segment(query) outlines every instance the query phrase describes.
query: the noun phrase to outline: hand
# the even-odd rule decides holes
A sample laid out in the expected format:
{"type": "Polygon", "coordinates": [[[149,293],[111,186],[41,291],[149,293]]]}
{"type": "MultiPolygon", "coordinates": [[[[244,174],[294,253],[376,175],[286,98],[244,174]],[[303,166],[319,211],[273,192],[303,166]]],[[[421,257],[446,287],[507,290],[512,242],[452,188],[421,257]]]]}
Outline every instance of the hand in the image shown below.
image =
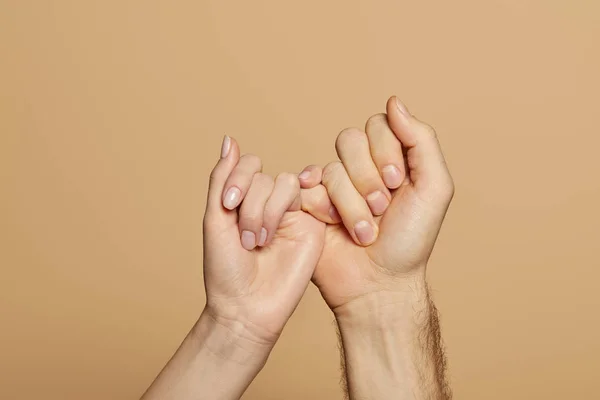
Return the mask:
{"type": "Polygon", "coordinates": [[[326,244],[313,279],[329,306],[335,311],[355,299],[379,292],[392,292],[405,289],[407,283],[423,277],[426,266],[454,191],[454,187],[434,130],[411,115],[403,104],[393,97],[387,102],[387,114],[373,115],[367,122],[365,132],[355,129],[345,129],[337,138],[336,149],[341,161],[328,164],[323,170],[317,167],[308,167],[301,175],[303,209],[325,222],[334,224],[342,220],[343,225],[328,225],[326,232],[326,244]]]}
{"type": "Polygon", "coordinates": [[[323,248],[325,225],[301,210],[300,187],[297,176],[292,174],[280,174],[276,180],[262,173],[261,161],[257,156],[247,155],[241,157],[237,141],[226,136],[223,145],[221,158],[211,175],[206,215],[204,221],[204,275],[207,297],[206,312],[219,323],[243,328],[243,334],[248,336],[251,340],[272,345],[278,338],[285,324],[299,302],[310,280],[323,248]]]}
{"type": "Polygon", "coordinates": [[[227,136],[223,143],[220,160],[211,175],[206,214],[204,220],[204,277],[208,303],[200,317],[177,351],[143,396],[143,400],[160,399],[205,399],[224,400],[239,399],[264,365],[275,342],[306,289],[323,248],[325,225],[301,210],[300,187],[297,176],[290,174],[281,174],[274,180],[261,172],[262,166],[259,157],[248,155],[241,157],[238,144],[227,136]]]}

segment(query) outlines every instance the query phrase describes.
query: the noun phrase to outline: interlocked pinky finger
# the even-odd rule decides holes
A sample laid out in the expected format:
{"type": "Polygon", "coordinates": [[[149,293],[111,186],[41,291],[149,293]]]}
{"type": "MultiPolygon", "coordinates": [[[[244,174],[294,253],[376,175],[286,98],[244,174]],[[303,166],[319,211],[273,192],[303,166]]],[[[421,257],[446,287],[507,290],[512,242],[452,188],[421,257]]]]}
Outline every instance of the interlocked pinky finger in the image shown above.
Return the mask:
{"type": "Polygon", "coordinates": [[[321,183],[313,188],[301,190],[302,210],[306,212],[322,222],[329,224],[338,224],[341,222],[341,218],[337,210],[331,201],[326,188],[321,183]]]}
{"type": "Polygon", "coordinates": [[[300,183],[302,189],[311,189],[315,187],[321,183],[323,174],[323,170],[321,167],[314,165],[310,165],[305,168],[298,176],[300,183]]]}

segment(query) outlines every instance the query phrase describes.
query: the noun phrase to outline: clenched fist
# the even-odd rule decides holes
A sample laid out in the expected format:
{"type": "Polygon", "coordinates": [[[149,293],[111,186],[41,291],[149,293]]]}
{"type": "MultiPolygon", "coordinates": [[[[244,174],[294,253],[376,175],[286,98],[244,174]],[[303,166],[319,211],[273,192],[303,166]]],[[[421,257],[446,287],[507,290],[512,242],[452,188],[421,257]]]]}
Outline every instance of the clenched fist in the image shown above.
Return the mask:
{"type": "Polygon", "coordinates": [[[454,191],[454,186],[434,130],[411,115],[403,104],[394,97],[387,102],[387,114],[377,114],[368,119],[364,132],[354,128],[343,130],[337,138],[336,148],[340,161],[330,163],[323,169],[314,166],[308,167],[300,174],[304,209],[319,219],[332,224],[327,227],[325,248],[314,275],[314,280],[328,304],[333,310],[353,300],[372,293],[403,290],[405,282],[424,276],[425,268],[454,191]],[[343,225],[334,225],[341,220],[343,225]]]}

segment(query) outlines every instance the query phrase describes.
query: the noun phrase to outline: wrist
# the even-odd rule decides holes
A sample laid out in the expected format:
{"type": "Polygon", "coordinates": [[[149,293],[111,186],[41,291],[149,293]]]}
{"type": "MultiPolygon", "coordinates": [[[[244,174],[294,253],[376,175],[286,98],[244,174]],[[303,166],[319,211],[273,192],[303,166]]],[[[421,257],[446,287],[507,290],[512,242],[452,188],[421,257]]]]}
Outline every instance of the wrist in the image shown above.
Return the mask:
{"type": "Polygon", "coordinates": [[[227,319],[219,316],[211,312],[210,308],[206,306],[191,333],[194,337],[202,342],[206,350],[215,358],[216,362],[221,362],[226,363],[230,362],[241,365],[253,365],[262,367],[266,361],[273,347],[274,343],[262,339],[253,333],[251,329],[243,322],[227,319]]]}
{"type": "Polygon", "coordinates": [[[334,314],[340,329],[380,330],[389,329],[407,329],[412,326],[417,326],[426,318],[429,305],[429,294],[424,272],[405,277],[399,279],[391,279],[383,285],[351,300],[333,309],[334,314]]]}
{"type": "Polygon", "coordinates": [[[214,317],[206,307],[198,320],[170,361],[143,397],[143,399],[184,398],[225,400],[230,399],[239,399],[264,365],[272,347],[252,340],[246,334],[244,328],[238,324],[227,323],[214,317]]]}
{"type": "Polygon", "coordinates": [[[436,309],[430,299],[426,282],[423,274],[385,287],[356,298],[334,309],[339,328],[342,345],[342,356],[345,364],[349,390],[355,398],[367,399],[376,398],[449,398],[447,385],[444,381],[445,360],[440,340],[440,332],[436,309]]]}

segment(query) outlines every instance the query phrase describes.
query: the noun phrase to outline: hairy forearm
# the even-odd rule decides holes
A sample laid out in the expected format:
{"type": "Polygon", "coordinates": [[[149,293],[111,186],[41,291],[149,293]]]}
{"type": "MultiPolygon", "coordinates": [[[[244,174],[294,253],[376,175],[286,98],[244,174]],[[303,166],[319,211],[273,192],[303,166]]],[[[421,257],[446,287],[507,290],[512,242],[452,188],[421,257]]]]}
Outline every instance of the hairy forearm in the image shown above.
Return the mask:
{"type": "Polygon", "coordinates": [[[339,327],[343,353],[348,394],[351,400],[383,399],[451,399],[451,392],[445,380],[445,363],[436,308],[430,298],[426,283],[423,277],[416,277],[398,284],[394,290],[387,289],[354,300],[334,310],[339,327]]]}
{"type": "Polygon", "coordinates": [[[243,325],[230,321],[219,320],[206,309],[175,354],[143,396],[141,400],[170,399],[184,400],[217,399],[221,400],[232,399],[239,399],[243,393],[264,365],[273,345],[257,340],[249,334],[243,325]]]}

